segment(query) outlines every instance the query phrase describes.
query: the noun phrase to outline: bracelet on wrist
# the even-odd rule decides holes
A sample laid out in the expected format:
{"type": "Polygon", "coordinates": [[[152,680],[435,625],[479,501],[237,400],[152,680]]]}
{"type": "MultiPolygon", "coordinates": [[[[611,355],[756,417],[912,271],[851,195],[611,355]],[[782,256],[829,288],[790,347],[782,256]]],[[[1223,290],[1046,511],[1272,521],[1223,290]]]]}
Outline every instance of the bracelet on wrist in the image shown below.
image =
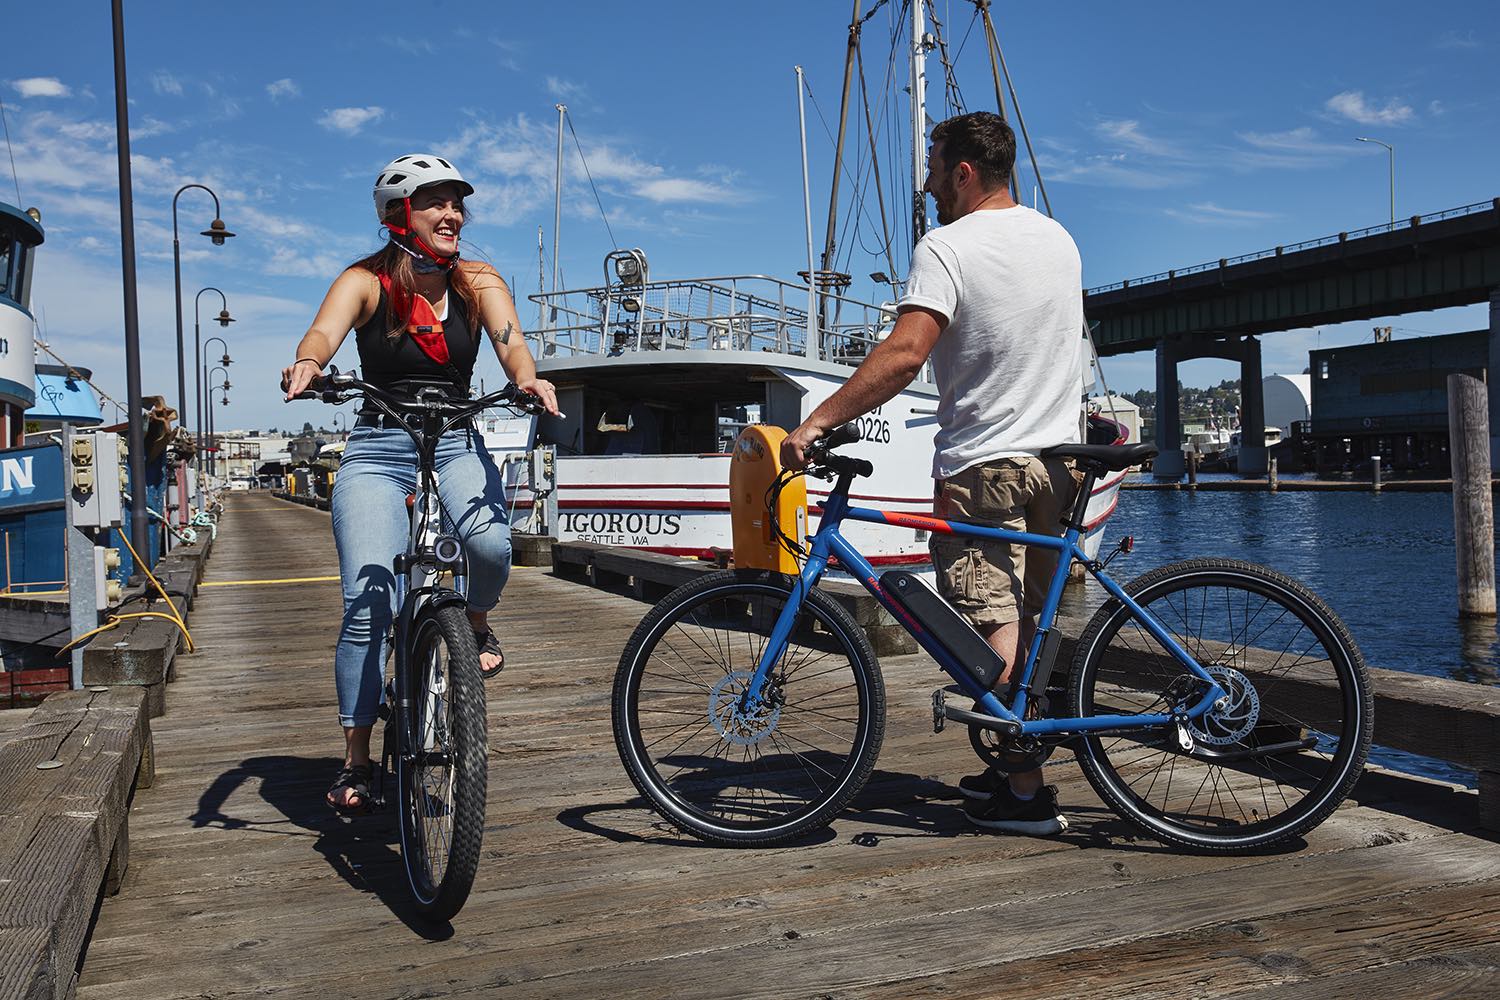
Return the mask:
{"type": "Polygon", "coordinates": [[[323,367],[323,363],[311,357],[303,357],[297,359],[294,362],[294,366],[303,362],[312,362],[320,371],[323,367]]]}

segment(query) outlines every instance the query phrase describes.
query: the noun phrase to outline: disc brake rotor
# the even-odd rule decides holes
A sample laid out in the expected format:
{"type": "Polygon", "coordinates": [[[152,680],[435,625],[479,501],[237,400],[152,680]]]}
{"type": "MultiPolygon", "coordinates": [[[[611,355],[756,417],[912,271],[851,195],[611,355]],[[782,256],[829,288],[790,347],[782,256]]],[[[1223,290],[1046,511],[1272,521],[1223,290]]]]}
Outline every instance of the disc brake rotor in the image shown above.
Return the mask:
{"type": "Polygon", "coordinates": [[[710,719],[716,731],[729,743],[740,746],[757,745],[775,731],[782,710],[779,690],[769,678],[763,687],[760,704],[753,713],[747,714],[741,710],[740,701],[753,674],[746,671],[736,671],[725,676],[711,689],[708,706],[710,719]]]}
{"type": "Polygon", "coordinates": [[[1252,683],[1241,671],[1224,665],[1212,665],[1205,669],[1226,692],[1225,697],[1200,718],[1189,722],[1188,726],[1195,740],[1214,746],[1223,746],[1238,742],[1250,734],[1258,721],[1260,712],[1260,699],[1252,683]]]}

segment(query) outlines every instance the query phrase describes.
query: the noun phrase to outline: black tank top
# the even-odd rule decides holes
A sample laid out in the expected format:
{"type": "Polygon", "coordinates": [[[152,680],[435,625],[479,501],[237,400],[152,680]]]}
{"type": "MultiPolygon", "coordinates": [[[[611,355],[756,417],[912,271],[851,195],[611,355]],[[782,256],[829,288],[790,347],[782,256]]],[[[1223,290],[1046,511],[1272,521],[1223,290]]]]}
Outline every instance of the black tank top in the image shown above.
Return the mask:
{"type": "Polygon", "coordinates": [[[394,337],[388,335],[389,324],[387,295],[381,291],[376,311],[369,321],[356,329],[358,355],[363,379],[389,391],[405,394],[415,384],[440,384],[464,395],[468,394],[478,350],[478,330],[468,317],[462,297],[453,291],[450,284],[447,297],[447,317],[442,320],[450,361],[446,366],[429,358],[405,331],[394,337]]]}

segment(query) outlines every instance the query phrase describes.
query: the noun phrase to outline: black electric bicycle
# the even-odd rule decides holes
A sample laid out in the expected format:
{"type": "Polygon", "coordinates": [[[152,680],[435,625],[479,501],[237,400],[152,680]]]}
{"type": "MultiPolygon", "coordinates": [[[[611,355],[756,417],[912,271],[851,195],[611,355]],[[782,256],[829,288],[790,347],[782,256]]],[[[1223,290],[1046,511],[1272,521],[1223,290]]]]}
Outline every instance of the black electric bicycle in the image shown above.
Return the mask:
{"type": "Polygon", "coordinates": [[[381,760],[371,795],[376,806],[383,806],[386,774],[394,770],[400,819],[401,853],[418,912],[435,921],[450,920],[466,902],[476,873],[483,832],[487,785],[486,708],[477,643],[465,612],[468,569],[462,543],[443,514],[434,457],[441,436],[493,406],[504,405],[534,413],[544,412],[539,399],[512,386],[477,398],[456,398],[439,386],[418,387],[410,397],[399,396],[359,379],[355,373],[331,369],[298,397],[340,404],[360,397],[411,435],[419,453],[417,491],[407,498],[411,525],[406,549],[393,560],[397,607],[388,644],[394,662],[380,713],[385,722],[381,760]]]}

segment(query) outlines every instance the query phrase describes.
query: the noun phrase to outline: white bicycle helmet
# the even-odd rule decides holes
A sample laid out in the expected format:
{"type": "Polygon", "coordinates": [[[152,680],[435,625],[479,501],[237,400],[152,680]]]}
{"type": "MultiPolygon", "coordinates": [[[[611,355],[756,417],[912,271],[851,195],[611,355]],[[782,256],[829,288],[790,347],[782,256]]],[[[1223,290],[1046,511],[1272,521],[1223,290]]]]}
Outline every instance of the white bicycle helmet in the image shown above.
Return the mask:
{"type": "Polygon", "coordinates": [[[377,177],[373,193],[378,221],[385,222],[387,208],[391,202],[408,199],[420,187],[447,182],[456,183],[464,196],[473,195],[474,189],[446,159],[432,154],[417,153],[399,157],[385,166],[377,177]]]}

